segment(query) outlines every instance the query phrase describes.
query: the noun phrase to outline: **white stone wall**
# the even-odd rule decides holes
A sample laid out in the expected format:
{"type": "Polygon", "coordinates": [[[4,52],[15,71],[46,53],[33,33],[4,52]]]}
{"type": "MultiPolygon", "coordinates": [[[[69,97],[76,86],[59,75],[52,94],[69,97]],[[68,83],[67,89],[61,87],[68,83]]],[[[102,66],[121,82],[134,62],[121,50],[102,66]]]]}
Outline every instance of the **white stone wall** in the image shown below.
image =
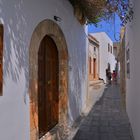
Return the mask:
{"type": "Polygon", "coordinates": [[[0,0],[0,20],[4,25],[4,66],[4,73],[3,80],[4,78],[3,89],[3,96],[0,97],[0,140],[29,140],[30,130],[29,104],[29,96],[28,92],[29,84],[29,47],[30,41],[33,31],[38,24],[45,19],[50,19],[54,21],[53,16],[55,15],[61,18],[61,22],[57,22],[64,34],[67,44],[68,48],[69,60],[69,65],[68,69],[69,73],[68,89],[69,103],[69,120],[71,123],[78,117],[85,106],[86,95],[87,87],[87,57],[87,42],[84,25],[82,27],[73,14],[73,9],[71,5],[68,1],[64,0],[31,0],[27,1],[19,0],[0,0]]]}
{"type": "MultiPolygon", "coordinates": [[[[116,61],[115,59],[115,55],[114,57],[113,52],[112,50],[112,55],[109,51],[108,53],[108,43],[113,47],[113,43],[112,41],[105,32],[101,32],[97,33],[93,33],[93,35],[99,42],[100,47],[99,47],[100,63],[100,68],[99,77],[104,80],[105,83],[106,81],[106,70],[108,66],[108,63],[110,63],[111,73],[115,68],[116,61]]],[[[111,49],[113,50],[113,48],[111,49]]]]}
{"type": "MultiPolygon", "coordinates": [[[[134,7],[134,17],[133,22],[127,24],[126,29],[126,44],[125,42],[126,49],[129,48],[130,52],[130,78],[127,78],[126,80],[126,105],[127,111],[132,127],[135,140],[140,140],[140,108],[139,110],[140,104],[140,66],[140,28],[139,29],[140,21],[139,15],[140,11],[140,2],[139,0],[135,0],[134,7]]],[[[127,77],[127,75],[125,76],[127,77]]]]}

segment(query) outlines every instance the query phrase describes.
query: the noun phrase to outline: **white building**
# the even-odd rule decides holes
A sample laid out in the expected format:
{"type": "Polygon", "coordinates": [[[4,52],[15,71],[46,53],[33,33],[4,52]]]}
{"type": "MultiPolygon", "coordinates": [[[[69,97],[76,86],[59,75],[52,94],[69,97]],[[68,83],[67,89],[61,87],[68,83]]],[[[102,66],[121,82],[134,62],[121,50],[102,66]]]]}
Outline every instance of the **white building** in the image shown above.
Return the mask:
{"type": "Polygon", "coordinates": [[[90,76],[88,76],[90,81],[97,80],[99,79],[99,60],[100,62],[99,57],[99,44],[98,40],[91,35],[89,33],[88,38],[89,38],[88,53],[88,57],[89,61],[88,66],[88,75],[90,76]]]}
{"type": "Polygon", "coordinates": [[[99,78],[103,79],[105,83],[107,82],[106,79],[106,69],[109,68],[112,73],[114,69],[115,70],[116,63],[115,56],[113,54],[113,44],[112,40],[109,37],[105,32],[101,32],[97,33],[90,34],[93,35],[99,42],[100,48],[99,46],[100,62],[100,67],[99,78]]]}
{"type": "Polygon", "coordinates": [[[2,84],[2,94],[0,98],[0,140],[37,140],[57,124],[59,126],[56,133],[60,135],[59,137],[62,138],[61,134],[68,130],[67,129],[68,124],[72,124],[81,113],[85,107],[87,84],[87,41],[85,31],[85,26],[80,24],[74,15],[72,6],[68,0],[32,0],[28,1],[18,0],[0,0],[0,17],[1,27],[0,32],[1,50],[2,52],[2,38],[3,40],[3,65],[0,65],[3,72],[1,80],[2,84]],[[51,94],[53,90],[56,93],[51,94]],[[2,37],[4,33],[4,39],[2,37]]]}
{"type": "Polygon", "coordinates": [[[131,2],[131,4],[133,7],[134,13],[133,17],[134,17],[132,22],[128,23],[126,27],[125,40],[126,58],[126,108],[131,124],[135,140],[140,140],[140,100],[140,60],[140,36],[140,27],[139,29],[140,21],[140,15],[139,17],[140,9],[140,2],[139,0],[135,0],[133,5],[131,2]]]}

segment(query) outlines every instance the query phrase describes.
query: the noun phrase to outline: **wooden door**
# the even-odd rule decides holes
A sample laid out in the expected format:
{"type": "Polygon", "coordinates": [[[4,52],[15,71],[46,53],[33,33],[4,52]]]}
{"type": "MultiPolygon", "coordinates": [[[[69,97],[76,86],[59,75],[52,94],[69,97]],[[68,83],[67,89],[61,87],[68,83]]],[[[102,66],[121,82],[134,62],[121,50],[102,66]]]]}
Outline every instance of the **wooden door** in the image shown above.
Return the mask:
{"type": "Polygon", "coordinates": [[[96,79],[96,59],[94,57],[93,62],[93,78],[96,79]]]}
{"type": "Polygon", "coordinates": [[[58,106],[59,96],[58,94],[59,70],[58,53],[57,48],[53,40],[49,36],[45,36],[41,43],[38,54],[38,108],[39,126],[39,137],[41,137],[47,132],[55,126],[58,122],[58,106]]]}

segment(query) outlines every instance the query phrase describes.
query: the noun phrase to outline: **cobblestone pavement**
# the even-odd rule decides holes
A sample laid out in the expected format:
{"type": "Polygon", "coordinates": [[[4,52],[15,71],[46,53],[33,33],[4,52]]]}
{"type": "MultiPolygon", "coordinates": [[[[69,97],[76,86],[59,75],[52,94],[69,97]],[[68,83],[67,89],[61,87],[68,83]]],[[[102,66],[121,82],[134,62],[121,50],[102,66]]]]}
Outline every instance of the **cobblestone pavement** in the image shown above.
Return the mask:
{"type": "Polygon", "coordinates": [[[81,124],[73,140],[134,140],[133,137],[131,130],[131,127],[126,112],[122,109],[121,104],[121,98],[119,90],[119,85],[109,85],[105,90],[103,95],[101,99],[95,104],[88,115],[85,119],[81,124]]]}

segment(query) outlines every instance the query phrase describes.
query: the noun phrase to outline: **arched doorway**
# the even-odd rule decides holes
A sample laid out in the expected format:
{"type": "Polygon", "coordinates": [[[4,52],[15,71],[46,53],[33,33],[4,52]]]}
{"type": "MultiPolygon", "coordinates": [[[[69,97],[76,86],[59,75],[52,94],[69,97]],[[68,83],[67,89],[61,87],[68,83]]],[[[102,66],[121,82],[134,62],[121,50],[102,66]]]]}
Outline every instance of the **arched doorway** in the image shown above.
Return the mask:
{"type": "Polygon", "coordinates": [[[38,117],[39,125],[38,123],[39,131],[39,136],[40,138],[44,135],[57,124],[58,124],[58,112],[59,108],[58,106],[59,96],[58,87],[59,79],[58,75],[59,71],[58,54],[58,51],[55,43],[52,38],[47,35],[46,35],[41,42],[38,53],[38,117]]]}
{"type": "Polygon", "coordinates": [[[29,83],[30,105],[30,139],[32,140],[36,140],[47,132],[53,135],[50,131],[57,123],[58,128],[56,134],[59,135],[60,140],[62,135],[63,137],[67,129],[68,123],[67,125],[68,101],[68,54],[67,47],[64,35],[60,28],[56,23],[51,20],[44,20],[38,24],[33,33],[32,36],[30,44],[29,53],[29,83]],[[53,84],[56,85],[53,89],[53,84]],[[46,92],[45,93],[46,87],[48,92],[46,92]],[[46,95],[47,99],[44,99],[46,95]],[[39,101],[43,99],[43,102],[39,101]],[[49,113],[44,113],[46,112],[51,112],[49,113]],[[57,95],[58,96],[53,96],[53,95],[57,95]],[[44,81],[43,85],[42,81],[44,81]],[[44,85],[44,88],[40,88],[43,87],[44,85]],[[53,91],[53,94],[49,94],[52,93],[53,91]],[[42,62],[45,61],[47,62],[42,62]],[[51,81],[50,79],[51,76],[51,81]],[[39,94],[42,93],[44,94],[39,94]],[[45,111],[40,111],[43,110],[45,111]]]}

